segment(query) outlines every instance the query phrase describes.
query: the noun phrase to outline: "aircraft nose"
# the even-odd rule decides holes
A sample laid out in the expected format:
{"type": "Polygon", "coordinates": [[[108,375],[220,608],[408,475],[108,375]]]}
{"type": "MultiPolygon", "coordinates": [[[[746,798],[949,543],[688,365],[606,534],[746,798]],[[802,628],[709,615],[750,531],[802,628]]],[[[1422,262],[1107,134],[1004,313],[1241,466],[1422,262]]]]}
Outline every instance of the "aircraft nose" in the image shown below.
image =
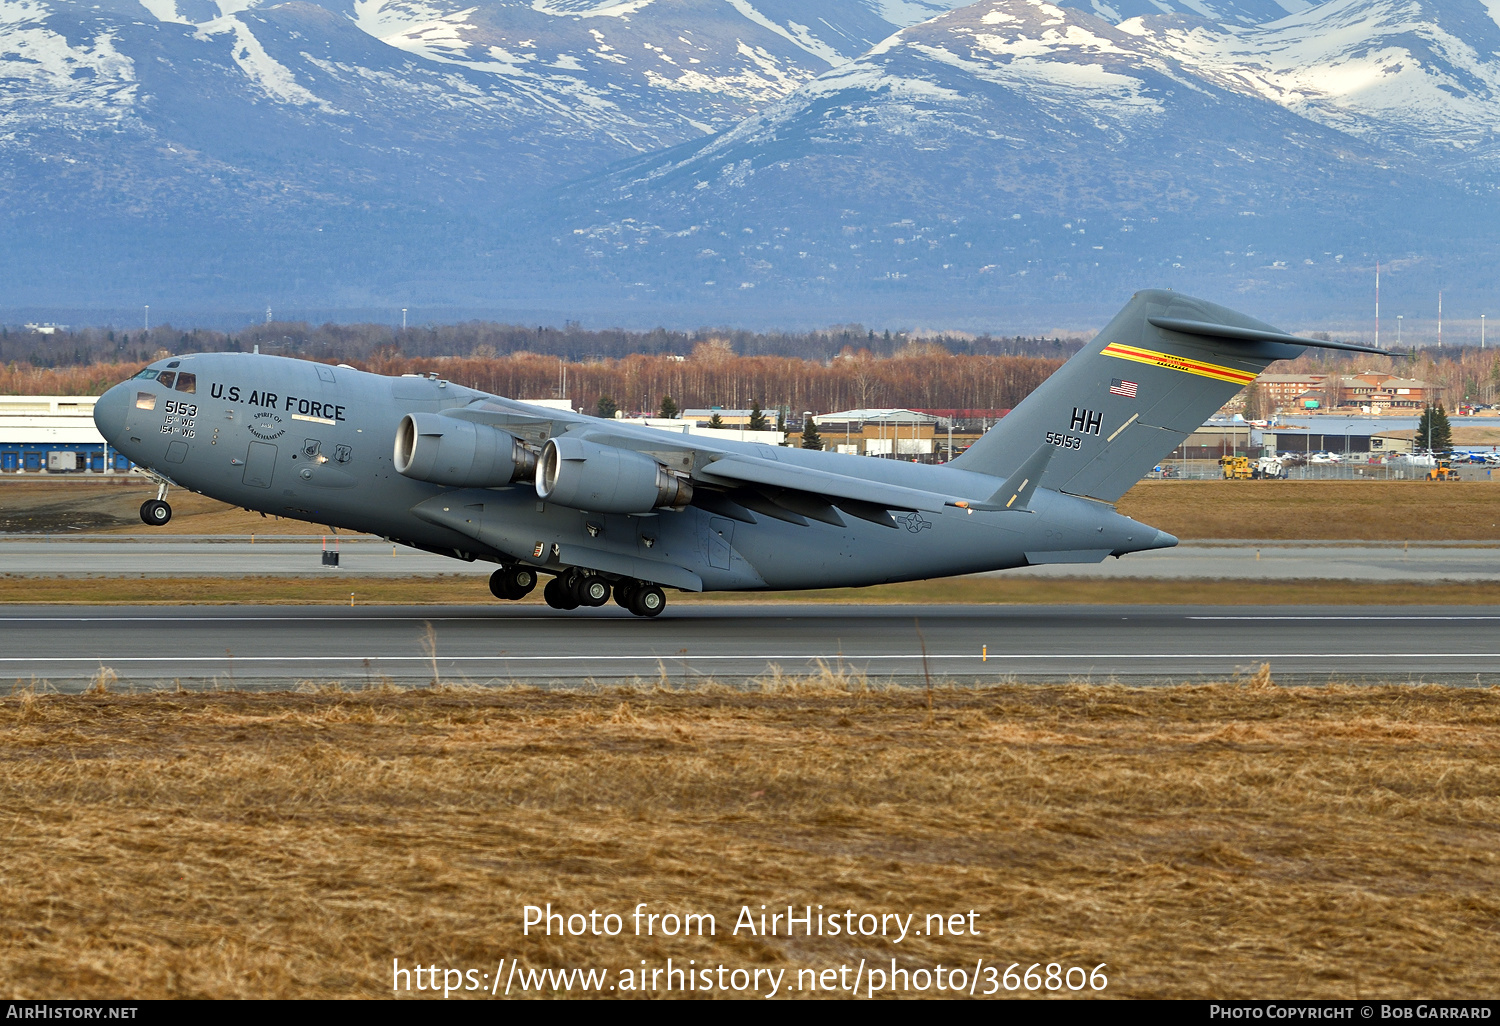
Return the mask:
{"type": "Polygon", "coordinates": [[[129,406],[131,389],[129,383],[123,383],[112,387],[99,398],[94,407],[93,416],[97,428],[102,436],[112,444],[116,444],[118,437],[124,434],[126,417],[129,406]]]}

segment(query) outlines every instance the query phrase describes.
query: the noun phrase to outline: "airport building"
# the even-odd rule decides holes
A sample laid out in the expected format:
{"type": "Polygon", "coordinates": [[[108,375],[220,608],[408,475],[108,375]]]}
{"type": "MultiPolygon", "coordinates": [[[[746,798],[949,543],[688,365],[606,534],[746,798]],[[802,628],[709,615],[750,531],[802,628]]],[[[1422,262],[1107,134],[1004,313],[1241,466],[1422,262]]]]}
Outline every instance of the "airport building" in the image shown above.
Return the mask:
{"type": "Polygon", "coordinates": [[[883,456],[916,456],[933,454],[937,447],[937,431],[944,423],[941,417],[908,409],[858,409],[815,416],[813,420],[827,449],[843,453],[883,456]]]}
{"type": "MultiPolygon", "coordinates": [[[[1317,410],[1347,412],[1356,411],[1377,416],[1386,413],[1407,414],[1418,412],[1428,404],[1440,401],[1442,388],[1424,380],[1405,378],[1380,372],[1365,372],[1351,375],[1317,374],[1261,374],[1252,387],[1259,389],[1264,399],[1262,407],[1266,413],[1317,410]]],[[[1233,404],[1243,407],[1243,393],[1224,408],[1233,404]]]]}
{"type": "Polygon", "coordinates": [[[95,426],[93,419],[94,396],[0,396],[0,473],[34,473],[123,472],[131,469],[131,462],[109,447],[95,426]]]}

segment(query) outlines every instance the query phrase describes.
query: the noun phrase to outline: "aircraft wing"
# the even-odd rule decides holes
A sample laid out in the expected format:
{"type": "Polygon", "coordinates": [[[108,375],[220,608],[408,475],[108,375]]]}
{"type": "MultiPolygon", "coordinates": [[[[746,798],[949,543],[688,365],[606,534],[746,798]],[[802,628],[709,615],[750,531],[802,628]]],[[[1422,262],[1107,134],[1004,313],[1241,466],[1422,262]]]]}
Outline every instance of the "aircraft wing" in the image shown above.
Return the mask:
{"type": "Polygon", "coordinates": [[[547,409],[497,397],[487,397],[464,406],[442,411],[441,415],[503,429],[534,444],[559,432],[559,425],[568,425],[583,420],[579,415],[547,409]]]}
{"type": "Polygon", "coordinates": [[[738,455],[717,459],[701,468],[698,473],[706,480],[732,486],[747,484],[789,489],[825,498],[832,504],[843,507],[839,499],[890,509],[942,512],[945,505],[944,497],[926,491],[738,455]]]}

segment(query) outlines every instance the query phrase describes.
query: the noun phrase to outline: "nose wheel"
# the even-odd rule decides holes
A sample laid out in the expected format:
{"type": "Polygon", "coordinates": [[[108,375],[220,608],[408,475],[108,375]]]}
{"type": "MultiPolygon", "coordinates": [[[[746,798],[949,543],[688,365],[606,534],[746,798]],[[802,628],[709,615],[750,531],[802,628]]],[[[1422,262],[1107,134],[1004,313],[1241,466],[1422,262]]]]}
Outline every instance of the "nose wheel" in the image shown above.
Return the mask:
{"type": "Polygon", "coordinates": [[[165,500],[168,493],[169,485],[167,481],[158,477],[158,489],[156,498],[143,503],[140,509],[140,515],[143,522],[150,526],[163,526],[170,521],[172,514],[171,507],[165,500]]]}
{"type": "Polygon", "coordinates": [[[163,526],[170,521],[172,514],[171,506],[163,499],[154,499],[145,501],[140,508],[140,515],[143,522],[150,526],[163,526]]]}

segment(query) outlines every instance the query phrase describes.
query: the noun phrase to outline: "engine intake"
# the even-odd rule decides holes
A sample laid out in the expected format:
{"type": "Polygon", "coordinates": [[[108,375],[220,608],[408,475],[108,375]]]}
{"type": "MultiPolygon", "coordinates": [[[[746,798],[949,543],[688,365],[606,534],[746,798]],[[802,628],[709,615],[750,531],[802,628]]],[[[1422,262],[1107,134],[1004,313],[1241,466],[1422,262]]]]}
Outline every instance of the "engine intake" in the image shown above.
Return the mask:
{"type": "Polygon", "coordinates": [[[536,487],[539,499],[590,512],[638,514],[661,508],[682,508],[690,502],[693,494],[691,482],[672,473],[652,458],[634,451],[563,436],[548,440],[543,448],[537,468],[536,487]]]}
{"type": "Polygon", "coordinates": [[[531,478],[536,468],[536,455],[517,438],[505,431],[469,421],[431,413],[410,413],[402,418],[395,436],[394,465],[399,473],[412,479],[449,486],[495,487],[531,478]]]}

